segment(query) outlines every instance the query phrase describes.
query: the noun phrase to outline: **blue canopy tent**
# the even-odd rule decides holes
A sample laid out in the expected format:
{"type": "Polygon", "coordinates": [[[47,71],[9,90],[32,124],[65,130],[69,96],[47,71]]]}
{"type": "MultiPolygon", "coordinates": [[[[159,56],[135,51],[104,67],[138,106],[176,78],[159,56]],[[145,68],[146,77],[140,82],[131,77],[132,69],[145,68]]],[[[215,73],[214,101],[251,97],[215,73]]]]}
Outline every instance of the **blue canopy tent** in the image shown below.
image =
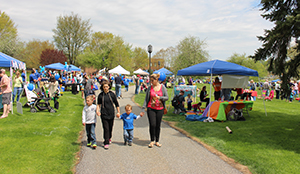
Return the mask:
{"type": "MultiPolygon", "coordinates": [[[[13,69],[19,69],[26,70],[26,63],[23,62],[16,59],[1,52],[0,53],[0,67],[4,67],[8,68],[9,66],[10,70],[10,74],[11,84],[12,90],[13,88],[12,80],[13,74],[13,69]]],[[[11,107],[12,111],[12,115],[13,113],[13,107],[11,107]]],[[[12,101],[11,104],[12,106],[12,101]]],[[[25,79],[26,81],[26,78],[25,79]]]]}
{"type": "Polygon", "coordinates": [[[167,69],[166,68],[162,68],[160,69],[155,71],[152,73],[157,74],[159,72],[163,72],[166,76],[170,76],[174,74],[173,73],[167,69]]]}
{"type": "MultiPolygon", "coordinates": [[[[237,64],[220,60],[213,60],[207,62],[201,63],[182,69],[177,72],[177,75],[188,76],[211,76],[211,82],[212,80],[212,76],[215,75],[221,75],[225,74],[230,75],[251,76],[255,76],[257,77],[259,76],[257,71],[237,64]]],[[[210,99],[211,97],[211,85],[210,83],[210,99]]]]}
{"type": "Polygon", "coordinates": [[[64,65],[60,63],[52,63],[54,64],[45,65],[45,68],[52,69],[63,70],[64,69],[64,65]]]}
{"type": "Polygon", "coordinates": [[[258,72],[249,68],[233,63],[220,60],[213,60],[207,62],[201,63],[182,69],[178,71],[177,75],[190,76],[201,76],[216,75],[227,74],[232,75],[251,76],[257,76],[258,78],[258,72]]]}
{"type": "Polygon", "coordinates": [[[0,67],[8,67],[16,69],[26,69],[26,64],[23,62],[16,59],[1,52],[0,53],[0,67]]]}
{"type": "Polygon", "coordinates": [[[71,64],[68,66],[68,71],[81,71],[81,69],[71,64]]]}
{"type": "Polygon", "coordinates": [[[275,79],[277,80],[273,80],[270,82],[276,82],[281,80],[279,79],[275,79]]]}

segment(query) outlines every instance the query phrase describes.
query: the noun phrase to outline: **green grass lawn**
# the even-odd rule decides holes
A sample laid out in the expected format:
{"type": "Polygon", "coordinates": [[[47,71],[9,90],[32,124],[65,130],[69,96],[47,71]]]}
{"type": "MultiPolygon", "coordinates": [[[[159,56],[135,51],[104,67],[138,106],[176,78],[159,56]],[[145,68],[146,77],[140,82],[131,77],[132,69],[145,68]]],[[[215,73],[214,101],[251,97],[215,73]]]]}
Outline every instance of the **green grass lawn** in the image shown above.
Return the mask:
{"type": "MultiPolygon", "coordinates": [[[[80,97],[80,95],[74,95],[69,92],[65,92],[64,95],[59,98],[60,107],[57,113],[50,113],[46,110],[35,113],[30,113],[30,108],[23,108],[23,115],[19,114],[15,106],[14,107],[14,114],[10,114],[7,118],[0,120],[0,173],[72,173],[72,169],[75,164],[75,154],[79,151],[80,145],[78,141],[79,133],[83,128],[81,125],[81,114],[83,106],[83,101],[80,97]]],[[[20,100],[23,101],[24,97],[20,100]]],[[[53,107],[53,102],[51,104],[53,107]]]]}
{"type": "MultiPolygon", "coordinates": [[[[196,121],[187,121],[184,116],[177,115],[173,114],[173,107],[170,107],[167,115],[163,117],[164,120],[169,121],[176,122],[176,126],[185,130],[193,136],[198,138],[203,142],[214,147],[229,157],[232,158],[241,164],[248,166],[251,172],[256,173],[265,173],[269,174],[280,173],[284,173],[288,174],[295,173],[299,173],[300,169],[300,150],[299,146],[300,142],[299,138],[300,132],[300,117],[298,113],[300,104],[297,100],[290,103],[280,100],[266,101],[267,117],[265,114],[263,100],[259,99],[254,101],[253,110],[249,112],[250,118],[245,111],[244,114],[246,121],[234,121],[207,123],[196,121]],[[229,126],[233,133],[229,134],[226,129],[225,126],[229,126]]],[[[142,105],[146,94],[140,94],[135,96],[135,101],[141,105],[142,105]]],[[[173,93],[173,89],[168,89],[169,95],[173,93]]],[[[199,88],[203,86],[199,84],[199,88]]]]}

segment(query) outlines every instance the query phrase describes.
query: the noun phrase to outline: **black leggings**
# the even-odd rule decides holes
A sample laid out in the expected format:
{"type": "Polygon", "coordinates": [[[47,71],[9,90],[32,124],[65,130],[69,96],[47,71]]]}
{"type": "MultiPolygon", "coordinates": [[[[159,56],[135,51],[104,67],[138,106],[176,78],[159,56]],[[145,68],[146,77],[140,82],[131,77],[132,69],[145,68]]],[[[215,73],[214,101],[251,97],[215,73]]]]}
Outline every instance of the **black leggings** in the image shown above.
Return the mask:
{"type": "Polygon", "coordinates": [[[164,111],[165,110],[157,110],[149,108],[147,108],[147,112],[149,124],[149,128],[150,136],[151,141],[154,141],[159,142],[160,130],[161,122],[164,111]]]}
{"type": "Polygon", "coordinates": [[[112,136],[112,132],[114,121],[114,119],[107,119],[101,118],[102,122],[103,130],[104,146],[105,145],[109,144],[109,140],[110,140],[112,136]]]}

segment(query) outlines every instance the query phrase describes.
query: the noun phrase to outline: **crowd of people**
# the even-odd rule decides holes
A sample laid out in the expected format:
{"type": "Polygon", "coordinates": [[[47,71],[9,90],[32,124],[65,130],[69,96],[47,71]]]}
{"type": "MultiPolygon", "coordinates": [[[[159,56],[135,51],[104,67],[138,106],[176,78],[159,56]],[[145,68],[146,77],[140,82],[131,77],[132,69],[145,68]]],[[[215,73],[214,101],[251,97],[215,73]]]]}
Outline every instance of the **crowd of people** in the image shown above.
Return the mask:
{"type": "MultiPolygon", "coordinates": [[[[142,109],[146,110],[149,124],[149,128],[150,142],[148,146],[150,149],[154,146],[161,147],[160,140],[161,123],[163,115],[165,112],[165,103],[169,98],[167,88],[172,87],[175,83],[175,78],[170,77],[160,83],[159,80],[160,74],[153,74],[150,76],[142,76],[138,75],[128,76],[122,76],[121,74],[111,75],[94,73],[89,75],[85,73],[77,72],[72,72],[60,71],[62,72],[50,71],[39,72],[33,68],[29,78],[29,83],[31,83],[37,88],[42,88],[46,86],[49,90],[49,96],[50,98],[54,91],[63,86],[67,87],[69,85],[75,84],[81,87],[76,91],[82,91],[82,96],[85,100],[82,115],[82,124],[85,126],[87,135],[87,145],[93,148],[97,148],[95,129],[98,115],[101,119],[103,131],[104,148],[109,150],[109,146],[112,142],[112,135],[115,116],[123,120],[123,129],[124,145],[132,146],[133,136],[133,122],[144,115],[144,110],[136,116],[132,111],[132,106],[128,104],[125,107],[125,112],[121,115],[119,101],[122,97],[121,89],[123,84],[127,92],[129,88],[129,82],[135,83],[135,95],[145,91],[145,100],[142,109]],[[97,102],[94,90],[97,86],[96,82],[98,82],[101,91],[97,97],[97,102]],[[110,91],[113,84],[115,88],[115,92],[110,91]]],[[[20,72],[16,70],[13,80],[13,90],[10,86],[10,79],[5,73],[5,69],[0,69],[0,85],[2,97],[3,113],[0,119],[8,116],[10,109],[11,97],[13,102],[18,101],[22,90],[26,81],[25,71],[20,72]]],[[[237,95],[234,100],[243,99],[245,91],[243,88],[227,89],[221,88],[222,83],[219,77],[216,77],[212,83],[214,90],[214,100],[232,100],[234,99],[231,95],[231,91],[236,91],[237,95]]],[[[199,94],[200,102],[195,104],[189,94],[186,101],[187,107],[185,107],[185,102],[184,91],[180,91],[179,98],[179,108],[182,112],[186,112],[185,108],[196,111],[200,109],[203,101],[208,106],[211,100],[208,96],[205,84],[199,94]]],[[[264,90],[266,97],[274,89],[276,93],[276,99],[280,98],[279,96],[282,92],[280,82],[271,83],[267,81],[263,83],[255,83],[252,79],[249,83],[249,90],[254,91],[258,88],[264,90]]],[[[291,102],[294,99],[299,96],[299,84],[292,80],[289,84],[290,92],[285,95],[281,95],[283,100],[284,97],[291,102]]],[[[187,82],[182,78],[178,80],[178,84],[182,84],[193,85],[197,82],[202,82],[204,81],[194,80],[190,76],[187,82]]]]}

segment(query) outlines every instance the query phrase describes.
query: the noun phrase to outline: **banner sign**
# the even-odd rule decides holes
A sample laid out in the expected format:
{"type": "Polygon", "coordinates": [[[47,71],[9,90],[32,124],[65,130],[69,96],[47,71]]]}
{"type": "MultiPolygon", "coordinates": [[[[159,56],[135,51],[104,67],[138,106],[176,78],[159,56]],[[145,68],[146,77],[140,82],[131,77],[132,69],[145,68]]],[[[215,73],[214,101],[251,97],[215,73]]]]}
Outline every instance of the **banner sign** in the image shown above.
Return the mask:
{"type": "Polygon", "coordinates": [[[184,91],[184,97],[185,97],[189,94],[193,97],[195,98],[196,96],[196,92],[197,86],[185,85],[176,85],[174,88],[174,93],[175,95],[179,95],[180,91],[184,91]]]}

